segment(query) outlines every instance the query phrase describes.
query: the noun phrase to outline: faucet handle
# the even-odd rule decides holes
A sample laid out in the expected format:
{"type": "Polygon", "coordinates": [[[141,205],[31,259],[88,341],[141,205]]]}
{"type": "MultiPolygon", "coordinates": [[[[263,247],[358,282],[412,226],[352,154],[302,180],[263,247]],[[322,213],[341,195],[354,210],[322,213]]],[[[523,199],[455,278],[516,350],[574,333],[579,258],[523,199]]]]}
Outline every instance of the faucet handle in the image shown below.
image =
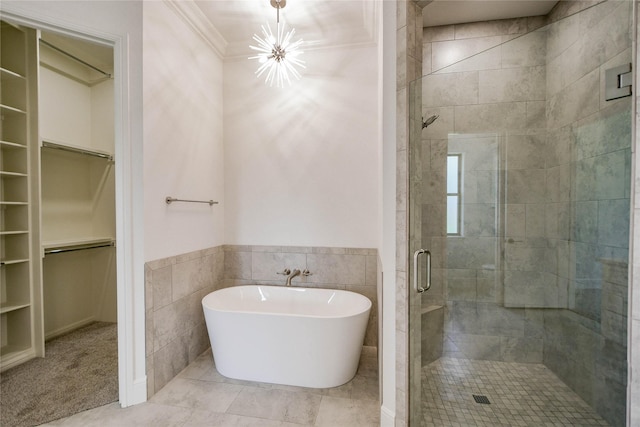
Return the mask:
{"type": "Polygon", "coordinates": [[[283,275],[289,275],[291,272],[291,270],[287,268],[286,268],[281,272],[276,272],[276,274],[283,275]]]}
{"type": "Polygon", "coordinates": [[[305,268],[302,272],[303,277],[304,276],[309,276],[313,274],[309,271],[309,270],[305,268]]]}

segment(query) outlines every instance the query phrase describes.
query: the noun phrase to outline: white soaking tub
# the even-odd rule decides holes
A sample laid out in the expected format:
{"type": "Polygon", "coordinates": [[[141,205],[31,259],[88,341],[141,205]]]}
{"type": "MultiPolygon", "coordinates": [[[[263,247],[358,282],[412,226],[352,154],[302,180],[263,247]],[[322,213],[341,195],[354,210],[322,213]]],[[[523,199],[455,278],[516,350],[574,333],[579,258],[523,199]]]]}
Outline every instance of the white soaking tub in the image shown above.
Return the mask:
{"type": "Polygon", "coordinates": [[[277,286],[249,285],[226,288],[210,293],[203,298],[202,304],[216,368],[224,376],[237,379],[316,388],[327,388],[339,386],[351,380],[356,373],[372,303],[367,297],[351,291],[277,286]]]}

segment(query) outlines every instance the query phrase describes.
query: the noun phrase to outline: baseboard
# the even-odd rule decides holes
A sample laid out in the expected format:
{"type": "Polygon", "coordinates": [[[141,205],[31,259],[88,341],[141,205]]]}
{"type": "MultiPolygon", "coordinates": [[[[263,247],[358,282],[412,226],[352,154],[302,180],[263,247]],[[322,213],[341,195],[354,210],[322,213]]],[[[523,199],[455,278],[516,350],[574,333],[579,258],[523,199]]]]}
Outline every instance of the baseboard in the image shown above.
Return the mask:
{"type": "Polygon", "coordinates": [[[28,348],[27,350],[14,352],[13,354],[3,356],[0,360],[0,372],[10,369],[36,357],[36,354],[33,348],[28,348]]]}
{"type": "Polygon", "coordinates": [[[119,403],[121,408],[125,408],[143,403],[147,401],[147,375],[137,379],[132,382],[132,388],[127,391],[126,387],[128,385],[124,384],[121,377],[119,383],[120,388],[119,393],[119,403]]]}
{"type": "Polygon", "coordinates": [[[381,406],[380,417],[380,426],[383,427],[395,427],[395,412],[391,410],[384,406],[381,406]]]}
{"type": "Polygon", "coordinates": [[[63,335],[67,333],[75,330],[92,323],[96,320],[93,316],[85,319],[81,320],[57,329],[53,331],[45,332],[45,341],[49,340],[58,336],[63,335]]]}
{"type": "Polygon", "coordinates": [[[147,401],[147,377],[145,374],[143,377],[138,379],[134,381],[133,386],[133,394],[132,399],[129,403],[133,405],[145,402],[147,401]]]}

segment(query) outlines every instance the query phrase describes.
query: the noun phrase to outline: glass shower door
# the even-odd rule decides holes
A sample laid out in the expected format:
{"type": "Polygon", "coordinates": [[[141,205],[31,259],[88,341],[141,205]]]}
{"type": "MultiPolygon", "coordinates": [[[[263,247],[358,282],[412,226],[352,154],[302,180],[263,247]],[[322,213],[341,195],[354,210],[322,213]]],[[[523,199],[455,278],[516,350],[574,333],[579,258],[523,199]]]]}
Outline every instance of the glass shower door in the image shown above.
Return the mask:
{"type": "Polygon", "coordinates": [[[565,408],[577,425],[595,422],[618,426],[626,424],[628,247],[631,177],[631,97],[606,100],[605,70],[632,62],[631,2],[606,1],[560,18],[560,10],[538,25],[531,31],[488,39],[485,31],[512,31],[517,25],[485,24],[482,35],[473,36],[473,26],[463,27],[467,39],[442,40],[446,31],[425,31],[425,51],[433,52],[430,72],[410,85],[409,192],[409,277],[412,282],[409,297],[410,425],[446,425],[453,422],[470,423],[479,416],[496,426],[506,422],[503,416],[532,417],[542,423],[557,422],[557,402],[575,402],[565,408]],[[522,378],[527,397],[502,389],[514,377],[522,378]],[[432,288],[419,294],[424,287],[429,276],[432,288]],[[465,58],[455,56],[464,51],[473,52],[465,58]],[[445,48],[453,59],[446,64],[445,48]],[[545,387],[534,389],[537,381],[545,387]]]}

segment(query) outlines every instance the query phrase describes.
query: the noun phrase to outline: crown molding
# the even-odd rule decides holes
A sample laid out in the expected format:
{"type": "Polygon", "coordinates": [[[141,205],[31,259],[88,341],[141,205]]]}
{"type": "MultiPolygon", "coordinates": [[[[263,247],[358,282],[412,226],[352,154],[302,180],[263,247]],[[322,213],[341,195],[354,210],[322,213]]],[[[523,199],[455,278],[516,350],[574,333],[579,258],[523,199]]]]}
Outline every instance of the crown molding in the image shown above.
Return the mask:
{"type": "MultiPolygon", "coordinates": [[[[323,21],[316,22],[318,10],[326,11],[326,7],[322,9],[314,8],[315,3],[320,3],[320,0],[314,0],[298,11],[298,22],[296,35],[302,35],[305,41],[303,48],[305,52],[320,49],[349,46],[360,46],[378,42],[378,23],[382,1],[360,0],[356,2],[348,2],[359,4],[359,9],[351,7],[347,11],[347,15],[331,15],[327,18],[329,26],[323,21]]],[[[238,37],[238,27],[225,25],[225,14],[230,13],[233,19],[238,19],[236,10],[242,10],[245,15],[245,22],[255,22],[258,15],[256,11],[242,9],[245,5],[236,7],[227,3],[223,6],[201,8],[196,0],[163,0],[195,33],[200,35],[214,50],[221,59],[225,60],[251,56],[254,52],[249,47],[252,31],[247,32],[246,37],[238,37]]],[[[256,28],[261,27],[258,22],[256,28]]]]}
{"type": "Polygon", "coordinates": [[[215,27],[193,0],[163,0],[165,4],[171,8],[186,24],[190,26],[192,30],[204,40],[221,59],[224,59],[226,52],[228,43],[218,30],[215,27]]]}

